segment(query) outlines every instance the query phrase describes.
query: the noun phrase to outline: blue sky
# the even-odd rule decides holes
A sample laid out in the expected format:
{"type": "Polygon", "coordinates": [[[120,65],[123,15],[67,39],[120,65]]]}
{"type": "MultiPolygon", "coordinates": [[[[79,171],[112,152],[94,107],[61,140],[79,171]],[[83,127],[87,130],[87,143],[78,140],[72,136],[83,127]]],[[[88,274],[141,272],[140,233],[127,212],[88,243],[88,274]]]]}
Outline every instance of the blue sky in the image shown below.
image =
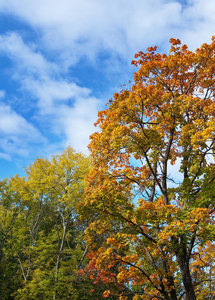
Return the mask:
{"type": "Polygon", "coordinates": [[[185,1],[163,0],[52,0],[0,0],[0,135],[0,179],[8,177],[17,173],[22,174],[23,166],[27,166],[37,157],[49,157],[59,152],[69,145],[78,151],[88,153],[87,146],[89,142],[89,135],[96,130],[93,125],[97,118],[97,112],[104,109],[105,105],[112,96],[114,92],[119,91],[122,85],[130,80],[135,69],[129,64],[138,51],[146,51],[147,47],[157,45],[160,52],[169,52],[169,41],[170,37],[179,38],[193,50],[205,42],[210,43],[211,38],[215,33],[215,0],[189,0],[185,1]]]}

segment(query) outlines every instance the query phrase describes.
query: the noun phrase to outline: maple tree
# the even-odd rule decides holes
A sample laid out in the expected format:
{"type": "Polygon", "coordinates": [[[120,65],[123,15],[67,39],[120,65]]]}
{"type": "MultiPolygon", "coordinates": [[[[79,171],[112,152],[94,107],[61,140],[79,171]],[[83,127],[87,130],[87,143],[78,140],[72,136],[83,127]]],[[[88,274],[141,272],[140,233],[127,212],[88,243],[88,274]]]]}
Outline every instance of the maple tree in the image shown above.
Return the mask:
{"type": "Polygon", "coordinates": [[[215,141],[215,36],[210,44],[204,44],[193,53],[177,39],[170,39],[171,47],[169,55],[157,53],[157,47],[150,47],[146,53],[138,52],[132,64],[139,67],[134,76],[134,83],[131,88],[115,93],[106,110],[100,112],[96,124],[101,129],[92,135],[89,147],[93,161],[93,167],[87,178],[87,195],[80,208],[85,217],[89,215],[94,218],[86,231],[86,239],[91,249],[90,262],[85,271],[89,273],[95,284],[106,283],[103,297],[111,297],[118,296],[118,299],[155,299],[176,300],[215,299],[215,252],[214,248],[215,230],[214,220],[215,202],[215,165],[214,161],[215,141]]]}

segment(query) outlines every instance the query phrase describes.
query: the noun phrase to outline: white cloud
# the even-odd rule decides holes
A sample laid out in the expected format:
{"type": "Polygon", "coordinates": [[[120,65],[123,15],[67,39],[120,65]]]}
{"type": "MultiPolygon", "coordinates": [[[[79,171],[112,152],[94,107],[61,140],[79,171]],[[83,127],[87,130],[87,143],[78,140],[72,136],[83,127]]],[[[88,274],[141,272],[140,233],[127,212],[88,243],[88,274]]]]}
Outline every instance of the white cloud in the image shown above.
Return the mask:
{"type": "Polygon", "coordinates": [[[214,34],[215,22],[214,14],[215,16],[215,4],[214,0],[189,0],[187,5],[182,14],[181,18],[181,22],[183,22],[183,31],[181,31],[179,36],[185,44],[189,45],[189,47],[193,52],[196,48],[200,47],[202,43],[211,43],[211,38],[214,34]]]}
{"type": "Polygon", "coordinates": [[[94,59],[97,52],[110,51],[127,59],[134,55],[134,51],[142,50],[142,48],[150,43],[159,42],[165,37],[170,38],[176,27],[181,27],[181,4],[176,1],[144,0],[129,1],[121,0],[106,0],[102,1],[98,0],[84,0],[74,1],[64,0],[60,1],[54,0],[39,0],[29,1],[21,0],[18,2],[15,0],[1,0],[0,10],[12,13],[24,19],[28,24],[41,30],[44,44],[49,48],[61,50],[61,57],[67,59],[71,63],[83,56],[94,59]]]}
{"type": "MultiPolygon", "coordinates": [[[[31,98],[27,100],[29,104],[30,99],[35,98],[37,110],[33,118],[39,120],[41,126],[46,125],[52,134],[59,134],[66,140],[66,144],[71,143],[73,147],[80,150],[87,149],[88,139],[89,135],[94,131],[93,124],[96,119],[97,113],[99,109],[99,100],[91,96],[91,90],[87,88],[78,86],[75,82],[70,82],[62,77],[60,64],[57,66],[48,60],[31,45],[26,45],[18,34],[11,33],[0,37],[0,51],[9,56],[14,63],[15,67],[13,73],[14,79],[19,82],[20,88],[24,93],[27,91],[31,98]]],[[[29,128],[24,119],[12,112],[8,106],[0,106],[0,116],[2,115],[0,122],[0,128],[5,135],[10,135],[9,141],[13,133],[13,143],[17,135],[21,132],[26,134],[25,138],[27,138],[27,133],[31,136],[37,136],[37,132],[32,132],[34,128],[29,128]]],[[[5,140],[4,144],[4,148],[11,148],[12,144],[5,140]]]]}
{"type": "MultiPolygon", "coordinates": [[[[187,3],[182,5],[183,1],[169,0],[136,0],[135,2],[127,0],[106,0],[102,1],[98,0],[82,0],[76,1],[64,0],[60,1],[56,0],[34,0],[30,1],[22,0],[18,1],[14,0],[0,0],[0,12],[13,14],[19,17],[39,32],[37,38],[43,43],[38,45],[47,52],[52,51],[57,51],[57,59],[67,67],[78,62],[83,57],[93,60],[98,59],[99,55],[106,55],[113,56],[118,55],[129,63],[135,53],[140,50],[144,50],[148,46],[156,44],[163,44],[167,46],[169,38],[174,37],[181,38],[183,43],[187,43],[193,50],[205,41],[209,42],[214,30],[215,22],[214,16],[215,10],[215,4],[214,0],[190,0],[183,3],[187,3]]],[[[38,53],[34,53],[34,61],[27,50],[20,57],[26,57],[27,61],[30,60],[32,64],[32,68],[40,67],[45,69],[47,65],[38,53]]],[[[16,39],[15,43],[20,43],[16,39]]]]}
{"type": "Polygon", "coordinates": [[[0,153],[0,159],[7,160],[7,161],[11,161],[11,156],[8,154],[4,153],[0,153]]]}
{"type": "MultiPolygon", "coordinates": [[[[60,1],[56,0],[34,0],[30,1],[22,0],[1,0],[0,5],[0,10],[4,12],[8,12],[16,15],[23,19],[31,25],[42,30],[45,43],[51,47],[63,49],[66,46],[71,47],[72,45],[77,47],[70,48],[71,54],[88,55],[93,52],[97,48],[111,49],[120,53],[125,53],[130,49],[142,46],[144,42],[159,40],[168,34],[175,33],[174,28],[184,26],[192,26],[191,21],[199,20],[199,15],[209,16],[213,16],[214,0],[202,0],[188,1],[189,5],[184,7],[184,10],[182,14],[182,5],[178,1],[150,0],[152,1],[144,0],[129,1],[121,0],[82,0],[76,1],[64,0],[60,1]],[[92,47],[84,48],[80,46],[90,46],[92,47]]],[[[205,18],[205,22],[209,21],[205,18]]]]}
{"type": "Polygon", "coordinates": [[[62,79],[57,80],[47,77],[40,80],[35,80],[31,78],[26,78],[22,82],[22,87],[30,91],[38,100],[38,105],[40,109],[40,114],[51,114],[55,112],[55,108],[65,102],[71,102],[70,104],[78,97],[83,96],[88,97],[91,91],[89,89],[80,87],[76,84],[72,82],[68,82],[62,79]]]}
{"type": "Polygon", "coordinates": [[[5,91],[1,90],[0,91],[0,99],[5,97],[5,91]]]}
{"type": "MultiPolygon", "coordinates": [[[[98,57],[98,52],[102,55],[108,51],[110,56],[118,55],[129,63],[135,53],[140,50],[144,50],[146,47],[161,44],[167,46],[167,41],[172,37],[181,38],[183,43],[187,43],[193,50],[204,42],[210,42],[210,39],[214,32],[215,20],[214,16],[215,10],[215,4],[214,0],[190,0],[186,1],[168,0],[136,0],[135,2],[128,0],[81,0],[77,1],[65,0],[60,1],[56,0],[33,0],[29,1],[23,0],[0,0],[0,9],[1,12],[14,14],[29,24],[34,29],[39,30],[40,40],[43,44],[39,44],[46,51],[57,51],[59,60],[64,61],[66,67],[77,62],[84,57],[95,61],[98,57]]],[[[38,56],[39,65],[43,63],[38,56]]]]}
{"type": "Polygon", "coordinates": [[[95,131],[94,124],[97,118],[97,113],[100,108],[101,110],[101,101],[95,97],[92,97],[89,89],[80,87],[74,83],[70,83],[62,80],[58,82],[50,79],[43,82],[26,80],[25,84],[25,88],[30,90],[33,95],[38,98],[38,106],[40,110],[40,114],[39,118],[41,117],[47,120],[46,115],[48,116],[48,121],[51,127],[51,132],[57,135],[65,136],[64,147],[69,144],[77,150],[87,153],[87,146],[89,142],[89,135],[95,131]]]}
{"type": "Polygon", "coordinates": [[[27,121],[21,116],[11,109],[10,106],[4,104],[0,104],[0,148],[3,152],[0,156],[8,160],[10,156],[16,154],[24,156],[29,154],[32,144],[40,144],[46,142],[45,138],[41,134],[34,126],[27,121]]]}
{"type": "Polygon", "coordinates": [[[33,139],[37,140],[40,135],[38,131],[31,125],[21,116],[16,113],[17,112],[12,111],[10,107],[6,105],[0,105],[0,132],[4,134],[15,135],[24,135],[29,138],[31,137],[33,139]]]}
{"type": "Polygon", "coordinates": [[[60,115],[61,121],[64,126],[66,135],[67,136],[66,145],[70,144],[71,146],[75,145],[75,147],[78,151],[82,151],[88,154],[87,146],[89,143],[89,137],[95,130],[94,124],[97,118],[98,107],[100,103],[99,100],[93,97],[83,98],[85,97],[78,97],[75,102],[73,108],[69,108],[66,106],[61,107],[60,115]]]}
{"type": "Polygon", "coordinates": [[[50,74],[54,74],[54,72],[58,69],[55,64],[46,60],[39,52],[33,44],[29,45],[26,45],[18,34],[11,32],[0,36],[0,51],[8,56],[15,64],[18,69],[20,75],[24,73],[26,77],[29,74],[37,76],[46,76],[50,74]]]}

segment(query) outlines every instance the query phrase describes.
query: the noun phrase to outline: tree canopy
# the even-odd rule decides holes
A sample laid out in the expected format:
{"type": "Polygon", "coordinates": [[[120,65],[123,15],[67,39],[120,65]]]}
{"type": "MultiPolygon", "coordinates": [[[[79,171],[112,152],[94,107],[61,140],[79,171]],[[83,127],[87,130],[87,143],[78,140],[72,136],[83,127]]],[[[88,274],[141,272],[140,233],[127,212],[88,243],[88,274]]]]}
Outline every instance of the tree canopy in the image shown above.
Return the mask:
{"type": "Polygon", "coordinates": [[[91,299],[89,292],[92,288],[91,280],[82,277],[78,272],[86,263],[87,246],[84,241],[84,231],[87,225],[87,219],[81,222],[76,209],[77,204],[84,195],[85,181],[84,179],[90,168],[90,160],[80,153],[76,153],[72,148],[68,147],[62,154],[53,156],[51,160],[44,158],[38,158],[27,168],[25,177],[15,176],[1,183],[0,215],[0,300],[17,299],[45,299],[91,299]]]}
{"type": "Polygon", "coordinates": [[[94,279],[96,283],[105,282],[107,286],[104,297],[118,295],[119,299],[155,299],[176,300],[213,299],[215,295],[215,253],[214,249],[215,229],[214,223],[215,199],[215,165],[214,161],[215,141],[215,39],[213,36],[211,44],[204,44],[194,52],[188,50],[187,45],[181,45],[180,40],[170,39],[171,47],[169,55],[157,53],[157,47],[150,47],[146,53],[138,52],[132,64],[138,67],[132,87],[114,95],[105,111],[101,111],[96,124],[100,130],[92,135],[89,147],[93,161],[93,166],[87,178],[86,196],[81,208],[84,213],[93,216],[93,220],[87,230],[87,240],[91,248],[90,263],[86,269],[94,279]]]}

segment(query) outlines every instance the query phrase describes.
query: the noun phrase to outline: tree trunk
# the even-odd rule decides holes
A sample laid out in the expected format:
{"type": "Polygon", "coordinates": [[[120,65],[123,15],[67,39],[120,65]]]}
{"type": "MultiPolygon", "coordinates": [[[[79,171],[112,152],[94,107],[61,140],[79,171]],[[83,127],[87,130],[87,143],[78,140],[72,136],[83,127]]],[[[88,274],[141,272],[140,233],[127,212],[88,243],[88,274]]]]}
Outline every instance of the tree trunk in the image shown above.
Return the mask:
{"type": "Polygon", "coordinates": [[[60,261],[62,253],[65,240],[66,232],[67,228],[64,217],[63,218],[63,235],[61,240],[60,247],[58,250],[57,260],[55,268],[56,268],[55,273],[54,291],[53,300],[56,300],[56,287],[58,280],[58,274],[60,265],[60,261]]]}
{"type": "Polygon", "coordinates": [[[190,275],[189,264],[189,260],[187,259],[187,255],[182,255],[178,254],[177,257],[177,261],[179,265],[182,277],[182,279],[185,291],[186,296],[186,300],[196,300],[195,292],[194,289],[191,276],[190,275]]]}

